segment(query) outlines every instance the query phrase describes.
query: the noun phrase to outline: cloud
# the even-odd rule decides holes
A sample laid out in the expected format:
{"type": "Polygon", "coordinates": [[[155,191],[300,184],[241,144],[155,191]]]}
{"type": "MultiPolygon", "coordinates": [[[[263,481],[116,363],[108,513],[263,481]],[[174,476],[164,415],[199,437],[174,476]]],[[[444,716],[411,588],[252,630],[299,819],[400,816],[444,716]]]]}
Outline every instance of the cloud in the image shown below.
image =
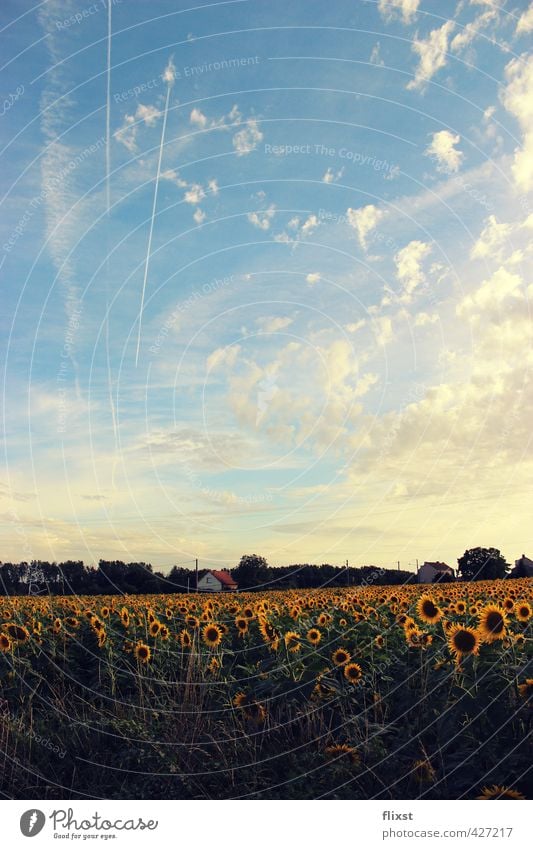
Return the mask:
{"type": "Polygon", "coordinates": [[[420,327],[433,324],[439,321],[439,317],[437,313],[429,314],[425,312],[419,312],[415,317],[415,325],[420,327]]]}
{"type": "Polygon", "coordinates": [[[419,64],[415,72],[414,78],[407,84],[407,90],[424,89],[426,84],[440,69],[446,65],[446,54],[448,50],[448,39],[455,26],[454,21],[447,21],[441,28],[431,31],[427,39],[415,39],[412,45],[412,50],[419,55],[419,64]]]}
{"type": "Polygon", "coordinates": [[[394,257],[397,278],[402,285],[403,294],[401,295],[400,300],[405,303],[410,301],[414,292],[421,284],[425,282],[425,275],[422,269],[422,262],[428,256],[432,249],[430,244],[422,242],[418,240],[413,240],[405,247],[398,252],[394,257]]]}
{"type": "Polygon", "coordinates": [[[357,209],[348,208],[346,213],[349,225],[356,230],[361,248],[366,251],[367,247],[367,236],[378,224],[385,216],[385,212],[371,204],[364,207],[357,209]]]}
{"type": "Polygon", "coordinates": [[[523,283],[520,276],[510,272],[501,266],[493,275],[482,283],[473,293],[465,297],[456,307],[457,316],[467,317],[471,320],[482,320],[488,316],[495,318],[501,318],[501,308],[505,301],[523,299],[524,293],[523,283]]]}
{"type": "Polygon", "coordinates": [[[533,54],[523,54],[520,58],[514,58],[505,68],[505,74],[508,82],[499,95],[504,106],[517,120],[523,132],[522,148],[516,148],[514,156],[514,162],[512,169],[515,181],[518,187],[524,191],[530,191],[533,187],[533,54]]]}
{"type": "Polygon", "coordinates": [[[518,22],[516,29],[516,35],[520,35],[528,33],[533,31],[533,4],[531,4],[527,10],[522,14],[518,22]]]}
{"type": "Polygon", "coordinates": [[[380,66],[384,66],[385,64],[384,60],[380,56],[381,46],[379,40],[374,46],[372,50],[369,58],[369,62],[376,65],[380,66]]]}
{"type": "Polygon", "coordinates": [[[187,188],[188,183],[180,177],[178,172],[172,168],[161,173],[160,178],[161,179],[171,182],[175,185],[180,188],[187,188]]]}
{"type": "Polygon", "coordinates": [[[509,238],[513,229],[511,224],[499,223],[493,214],[487,219],[487,223],[473,247],[471,253],[471,258],[484,258],[501,259],[502,251],[504,245],[509,238]]]}
{"type": "Polygon", "coordinates": [[[488,10],[466,25],[452,40],[450,46],[451,51],[458,53],[463,51],[469,46],[479,33],[483,29],[487,27],[493,22],[497,22],[499,18],[497,10],[488,10]]]}
{"type": "Polygon", "coordinates": [[[272,316],[268,317],[263,317],[256,319],[256,323],[262,332],[267,333],[274,333],[287,328],[293,323],[293,319],[289,317],[279,317],[272,316]]]}
{"type": "Polygon", "coordinates": [[[321,277],[319,273],[315,272],[311,273],[308,273],[306,277],[306,281],[309,285],[313,285],[320,281],[321,277]]]}
{"type": "Polygon", "coordinates": [[[437,171],[444,173],[453,173],[458,171],[463,159],[464,154],[455,148],[455,145],[459,144],[461,138],[459,134],[454,134],[447,130],[443,130],[433,134],[431,143],[425,150],[424,155],[428,156],[437,161],[437,171]]]}
{"type": "Polygon", "coordinates": [[[255,150],[259,142],[263,139],[263,135],[259,129],[256,118],[249,118],[246,122],[245,127],[237,132],[233,137],[233,144],[238,156],[243,156],[248,154],[255,150]]]}
{"type": "Polygon", "coordinates": [[[303,224],[300,229],[300,235],[305,236],[310,235],[319,225],[319,221],[316,215],[310,215],[303,224]]]}
{"type": "Polygon", "coordinates": [[[338,171],[334,172],[332,168],[328,167],[327,171],[325,173],[322,178],[322,182],[329,184],[334,183],[342,177],[344,172],[344,168],[342,168],[338,171]]]}
{"type": "Polygon", "coordinates": [[[208,120],[206,116],[202,113],[200,109],[194,108],[190,114],[190,123],[203,129],[207,126],[208,120]]]}
{"type": "Polygon", "coordinates": [[[205,192],[203,188],[200,184],[190,184],[187,190],[184,195],[184,201],[192,205],[195,205],[205,198],[205,192]]]}
{"type": "Polygon", "coordinates": [[[153,127],[161,116],[161,112],[153,106],[139,103],[137,107],[136,112],[132,115],[125,115],[122,127],[115,131],[114,138],[126,147],[129,152],[133,153],[137,151],[137,138],[140,125],[144,123],[147,127],[153,127]]]}
{"type": "Polygon", "coordinates": [[[241,350],[240,344],[239,344],[217,348],[211,353],[207,359],[206,364],[208,371],[213,370],[222,366],[226,366],[233,367],[237,360],[241,350]]]}
{"type": "Polygon", "coordinates": [[[405,24],[411,23],[416,16],[420,0],[379,0],[378,9],[383,19],[388,22],[396,18],[401,18],[405,24]]]}
{"type": "Polygon", "coordinates": [[[271,222],[274,216],[276,207],[272,203],[265,211],[253,212],[247,214],[248,221],[255,227],[261,230],[266,231],[270,228],[271,222]]]}
{"type": "Polygon", "coordinates": [[[198,208],[194,211],[193,217],[194,221],[199,225],[203,223],[203,221],[207,218],[206,214],[202,209],[198,208]]]}

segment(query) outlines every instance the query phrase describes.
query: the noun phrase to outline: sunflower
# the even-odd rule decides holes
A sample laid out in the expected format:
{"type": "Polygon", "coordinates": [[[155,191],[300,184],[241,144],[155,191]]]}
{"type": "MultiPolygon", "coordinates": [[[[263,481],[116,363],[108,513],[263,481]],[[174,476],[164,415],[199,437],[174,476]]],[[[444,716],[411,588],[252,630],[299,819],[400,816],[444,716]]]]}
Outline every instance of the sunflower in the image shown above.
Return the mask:
{"type": "Polygon", "coordinates": [[[120,616],[122,624],[125,628],[128,628],[130,623],[130,618],[129,611],[124,606],[121,610],[120,616]]]}
{"type": "Polygon", "coordinates": [[[343,647],[339,647],[333,652],[332,656],[332,660],[335,666],[342,666],[349,662],[351,658],[351,656],[347,650],[343,647]]]}
{"type": "Polygon", "coordinates": [[[533,693],[533,678],[527,678],[526,681],[518,685],[518,690],[521,697],[525,699],[530,697],[533,693]]]}
{"type": "Polygon", "coordinates": [[[56,634],[60,632],[62,628],[62,623],[60,618],[56,617],[54,620],[52,628],[54,633],[56,633],[56,634]]]}
{"type": "Polygon", "coordinates": [[[205,644],[210,648],[216,648],[221,643],[222,637],[222,632],[219,626],[214,623],[210,623],[205,625],[202,631],[202,638],[205,644]]]}
{"type": "Polygon", "coordinates": [[[100,648],[102,648],[105,643],[107,639],[107,635],[105,629],[103,629],[98,632],[98,638],[97,640],[99,649],[100,648]]]}
{"type": "MultiPolygon", "coordinates": [[[[78,628],[80,624],[78,619],[74,617],[70,616],[65,619],[65,623],[71,628],[76,629],[78,628]]],[[[34,632],[35,634],[35,629],[34,632]]]]}
{"type": "Polygon", "coordinates": [[[413,648],[420,648],[422,644],[421,641],[421,632],[417,629],[406,629],[405,634],[406,641],[409,646],[413,648]]]}
{"type": "Polygon", "coordinates": [[[511,597],[507,596],[503,601],[502,605],[506,613],[510,613],[513,611],[514,607],[514,601],[511,597]]]}
{"type": "Polygon", "coordinates": [[[141,642],[138,642],[134,649],[134,654],[136,658],[139,663],[146,664],[150,661],[151,657],[151,651],[148,645],[141,642]]]}
{"type": "Polygon", "coordinates": [[[169,629],[166,625],[162,624],[160,625],[159,634],[160,638],[164,641],[168,640],[170,633],[169,629]]]}
{"type": "Polygon", "coordinates": [[[268,620],[261,616],[259,619],[259,629],[266,644],[274,651],[276,651],[279,645],[280,634],[268,620]]]}
{"type": "Polygon", "coordinates": [[[518,620],[522,622],[527,622],[531,618],[532,614],[532,610],[531,606],[526,600],[521,600],[515,603],[515,615],[518,620]]]}
{"type": "Polygon", "coordinates": [[[460,663],[463,658],[470,655],[477,655],[479,651],[480,641],[480,634],[475,630],[471,628],[459,625],[455,625],[448,635],[448,645],[451,652],[455,657],[456,662],[460,663]]]}
{"type": "Polygon", "coordinates": [[[374,641],[374,645],[378,648],[380,649],[384,647],[385,643],[385,641],[383,635],[379,634],[375,637],[374,641]]]}
{"type": "Polygon", "coordinates": [[[313,645],[318,645],[321,640],[322,635],[319,629],[315,628],[311,628],[307,633],[307,640],[313,645]]]}
{"type": "Polygon", "coordinates": [[[347,626],[347,621],[345,618],[341,618],[339,621],[339,622],[340,627],[344,627],[343,628],[347,626]]]}
{"type": "Polygon", "coordinates": [[[302,646],[300,640],[300,636],[295,632],[290,631],[285,633],[284,640],[285,646],[288,652],[292,653],[296,653],[300,651],[302,646]]]}
{"type": "Polygon", "coordinates": [[[526,640],[523,634],[515,634],[514,637],[514,645],[520,648],[526,645],[526,640]]]}
{"type": "Polygon", "coordinates": [[[185,620],[186,625],[190,628],[191,628],[195,629],[199,627],[200,623],[198,618],[194,616],[188,616],[185,620]]]}
{"type": "Polygon", "coordinates": [[[188,630],[185,629],[180,632],[179,637],[179,641],[183,649],[187,649],[191,647],[192,643],[192,638],[188,630]]]}
{"type": "Polygon", "coordinates": [[[346,756],[354,765],[360,763],[360,757],[357,750],[347,744],[334,744],[326,747],[324,753],[328,760],[336,760],[341,757],[346,756]]]}
{"type": "Polygon", "coordinates": [[[359,683],[363,675],[361,667],[357,663],[351,662],[346,664],[344,668],[344,677],[351,683],[355,684],[359,683]]]}
{"type": "Polygon", "coordinates": [[[207,668],[209,672],[213,674],[217,672],[220,668],[220,664],[216,657],[212,657],[209,663],[207,668]]]}
{"type": "Polygon", "coordinates": [[[423,594],[419,599],[416,607],[419,618],[424,622],[428,624],[434,624],[441,618],[442,612],[438,606],[435,603],[432,597],[427,594],[423,594]]]}
{"type": "Polygon", "coordinates": [[[479,620],[478,629],[483,640],[488,644],[501,639],[505,636],[507,620],[505,612],[499,607],[493,604],[487,604],[481,611],[479,620]]]}
{"type": "Polygon", "coordinates": [[[506,799],[523,800],[526,798],[520,793],[510,788],[503,786],[494,785],[490,787],[487,786],[483,788],[481,795],[476,798],[479,800],[506,799]]]}
{"type": "Polygon", "coordinates": [[[323,612],[318,616],[317,621],[317,625],[321,626],[322,627],[326,625],[329,621],[330,617],[325,613],[323,612]]]}
{"type": "Polygon", "coordinates": [[[242,708],[246,705],[247,701],[247,696],[242,692],[238,692],[235,696],[233,700],[233,705],[236,707],[242,708]]]}
{"type": "Polygon", "coordinates": [[[455,610],[458,614],[463,615],[466,611],[467,607],[465,601],[461,600],[460,600],[456,602],[455,606],[455,610]]]}
{"type": "Polygon", "coordinates": [[[149,625],[148,632],[151,637],[156,637],[160,633],[161,627],[161,623],[157,619],[153,619],[149,625]]]}
{"type": "Polygon", "coordinates": [[[12,642],[9,636],[1,631],[0,636],[0,651],[4,653],[8,653],[12,646],[12,642]]]}
{"type": "Polygon", "coordinates": [[[24,626],[13,623],[5,623],[3,627],[8,636],[13,642],[17,642],[22,644],[27,642],[29,639],[29,633],[28,629],[24,626]]]}
{"type": "Polygon", "coordinates": [[[237,616],[235,619],[235,624],[237,628],[239,635],[243,636],[248,630],[248,621],[249,621],[246,617],[242,616],[237,616]]]}
{"type": "Polygon", "coordinates": [[[431,645],[433,641],[433,635],[429,633],[423,633],[421,634],[420,639],[422,645],[426,647],[431,645]]]}

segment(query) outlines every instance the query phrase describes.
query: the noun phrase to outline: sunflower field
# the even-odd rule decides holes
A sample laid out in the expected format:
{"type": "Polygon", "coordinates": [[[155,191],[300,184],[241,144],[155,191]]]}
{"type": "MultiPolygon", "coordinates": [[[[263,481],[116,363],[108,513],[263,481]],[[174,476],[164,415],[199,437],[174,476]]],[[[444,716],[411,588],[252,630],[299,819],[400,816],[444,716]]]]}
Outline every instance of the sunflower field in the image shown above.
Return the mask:
{"type": "Polygon", "coordinates": [[[0,789],[6,798],[111,798],[452,799],[531,798],[532,614],[531,579],[422,586],[390,586],[230,594],[0,598],[0,789]]]}

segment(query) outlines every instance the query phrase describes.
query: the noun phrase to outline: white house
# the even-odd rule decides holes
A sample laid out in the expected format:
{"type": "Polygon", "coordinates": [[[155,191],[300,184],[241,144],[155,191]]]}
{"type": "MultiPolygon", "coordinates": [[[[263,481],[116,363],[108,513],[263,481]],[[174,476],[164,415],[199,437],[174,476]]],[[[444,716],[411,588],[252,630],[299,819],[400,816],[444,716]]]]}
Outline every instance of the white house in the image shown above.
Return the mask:
{"type": "Polygon", "coordinates": [[[234,592],[238,590],[238,585],[227,571],[221,570],[211,570],[198,581],[198,590],[202,592],[234,592]]]}
{"type": "Polygon", "coordinates": [[[450,576],[444,580],[455,580],[455,575],[454,570],[446,564],[442,562],[426,562],[419,568],[417,576],[418,583],[432,583],[444,576],[450,576]]]}

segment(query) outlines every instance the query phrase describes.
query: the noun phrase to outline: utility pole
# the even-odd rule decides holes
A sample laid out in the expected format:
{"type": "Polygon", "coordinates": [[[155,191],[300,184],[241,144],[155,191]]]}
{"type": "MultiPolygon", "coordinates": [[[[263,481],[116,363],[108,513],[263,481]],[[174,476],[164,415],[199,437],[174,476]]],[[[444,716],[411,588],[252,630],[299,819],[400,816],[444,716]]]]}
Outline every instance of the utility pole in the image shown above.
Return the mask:
{"type": "Polygon", "coordinates": [[[397,561],[398,571],[400,571],[400,562],[399,560],[397,561]]]}
{"type": "Polygon", "coordinates": [[[349,563],[347,558],[345,562],[346,564],[347,583],[348,586],[350,582],[349,573],[349,563]]]}
{"type": "Polygon", "coordinates": [[[195,561],[195,567],[196,585],[196,592],[198,592],[198,558],[196,558],[195,561]]]}

